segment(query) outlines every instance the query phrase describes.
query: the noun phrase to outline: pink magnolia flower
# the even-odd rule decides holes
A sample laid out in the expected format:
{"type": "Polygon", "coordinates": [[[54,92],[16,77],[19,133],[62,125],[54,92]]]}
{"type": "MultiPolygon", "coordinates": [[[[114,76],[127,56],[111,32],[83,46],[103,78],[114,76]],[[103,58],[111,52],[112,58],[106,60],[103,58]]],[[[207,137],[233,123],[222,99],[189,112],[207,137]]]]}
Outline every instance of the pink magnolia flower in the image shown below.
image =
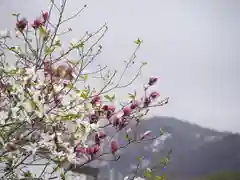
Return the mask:
{"type": "Polygon", "coordinates": [[[97,145],[93,145],[91,146],[86,148],[86,153],[90,155],[93,155],[97,153],[100,149],[99,145],[95,144],[97,145]]]}
{"type": "Polygon", "coordinates": [[[156,77],[150,77],[148,84],[150,86],[154,85],[157,81],[159,79],[156,77]]]}
{"type": "Polygon", "coordinates": [[[99,104],[101,99],[100,96],[94,96],[91,102],[92,105],[96,105],[99,104]]]}
{"type": "Polygon", "coordinates": [[[111,151],[114,155],[118,149],[118,145],[116,141],[112,141],[111,144],[111,151]]]}
{"type": "Polygon", "coordinates": [[[22,19],[17,21],[16,26],[18,30],[22,32],[26,27],[28,23],[29,22],[25,19],[27,18],[22,18],[22,19]]]}
{"type": "Polygon", "coordinates": [[[155,99],[161,95],[157,92],[152,92],[150,95],[151,98],[154,99],[155,99]]]}
{"type": "Polygon", "coordinates": [[[38,29],[42,24],[41,20],[42,19],[39,18],[35,19],[31,26],[35,29],[38,29]]]}
{"type": "Polygon", "coordinates": [[[105,111],[109,111],[114,112],[115,111],[115,107],[112,105],[105,105],[101,108],[105,111]]]}
{"type": "Polygon", "coordinates": [[[122,109],[123,111],[124,116],[129,116],[131,114],[132,110],[129,106],[126,106],[122,109]]]}

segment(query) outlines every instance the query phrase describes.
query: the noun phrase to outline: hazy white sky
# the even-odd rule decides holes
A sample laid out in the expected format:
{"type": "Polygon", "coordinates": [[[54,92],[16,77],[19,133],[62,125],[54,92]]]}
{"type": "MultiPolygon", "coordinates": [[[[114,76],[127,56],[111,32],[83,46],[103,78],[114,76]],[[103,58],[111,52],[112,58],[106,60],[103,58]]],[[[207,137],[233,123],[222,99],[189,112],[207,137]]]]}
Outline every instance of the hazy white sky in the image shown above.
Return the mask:
{"type": "MultiPolygon", "coordinates": [[[[240,132],[240,112],[238,112],[240,105],[240,70],[240,0],[234,0],[144,0],[69,0],[66,15],[69,15],[87,3],[88,7],[82,15],[66,26],[70,25],[73,28],[72,37],[80,37],[86,30],[93,31],[100,27],[104,22],[108,22],[109,30],[103,42],[104,52],[99,58],[99,63],[108,64],[111,68],[120,69],[123,65],[123,60],[129,57],[134,48],[133,41],[138,37],[144,40],[144,44],[139,52],[138,57],[138,61],[147,61],[148,65],[145,69],[143,77],[134,84],[134,88],[141,87],[141,83],[151,75],[159,76],[160,80],[155,89],[160,91],[163,96],[170,96],[170,103],[166,106],[162,108],[154,110],[153,114],[173,116],[205,126],[221,130],[237,131],[240,132]]],[[[0,0],[0,29],[7,27],[11,27],[14,20],[10,13],[17,12],[21,12],[23,15],[32,19],[39,15],[41,10],[45,10],[49,0],[0,0]]]]}

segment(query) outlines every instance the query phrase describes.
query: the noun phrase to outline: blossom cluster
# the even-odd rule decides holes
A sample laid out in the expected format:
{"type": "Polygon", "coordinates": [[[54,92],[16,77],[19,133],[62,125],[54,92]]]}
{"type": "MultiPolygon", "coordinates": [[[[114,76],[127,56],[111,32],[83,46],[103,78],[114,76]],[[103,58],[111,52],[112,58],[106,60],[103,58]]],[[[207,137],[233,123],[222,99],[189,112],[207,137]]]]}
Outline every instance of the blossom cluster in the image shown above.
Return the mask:
{"type": "MultiPolygon", "coordinates": [[[[117,152],[122,148],[116,138],[111,134],[107,134],[104,130],[107,126],[116,130],[116,133],[131,128],[131,123],[135,121],[138,125],[141,119],[146,115],[151,107],[161,106],[167,103],[166,101],[156,101],[160,96],[159,92],[154,91],[150,92],[150,88],[158,82],[158,77],[150,77],[144,88],[144,95],[131,94],[126,104],[117,107],[113,102],[114,98],[103,92],[96,92],[93,87],[85,86],[80,88],[75,84],[82,73],[82,68],[77,72],[77,66],[68,62],[65,56],[67,53],[54,60],[50,55],[54,49],[51,43],[49,47],[43,40],[43,46],[46,50],[43,56],[39,53],[39,49],[34,49],[26,38],[25,40],[36,59],[36,63],[28,63],[26,56],[20,56],[16,49],[7,47],[9,51],[13,52],[19,56],[21,60],[25,58],[26,62],[22,62],[23,66],[17,65],[12,66],[6,62],[1,63],[0,70],[0,110],[2,117],[0,124],[1,131],[0,136],[1,145],[0,149],[2,161],[9,165],[8,161],[10,157],[17,157],[31,155],[34,157],[38,156],[50,160],[58,165],[67,162],[70,164],[77,163],[79,159],[84,159],[86,163],[98,158],[103,154],[111,154],[117,159],[117,152]],[[106,140],[109,144],[108,150],[103,150],[106,140]]],[[[48,23],[49,19],[49,12],[43,12],[40,17],[34,20],[31,24],[35,31],[47,31],[47,29],[40,29],[48,23]]],[[[17,16],[16,29],[21,32],[24,37],[27,32],[28,20],[17,16]]],[[[151,131],[147,131],[134,137],[128,137],[128,144],[147,139],[151,136],[151,131]]],[[[6,171],[13,168],[17,168],[18,161],[12,162],[11,167],[6,167],[6,171]]],[[[69,51],[84,46],[80,44],[81,46],[73,46],[69,51]]],[[[48,36],[55,38],[54,34],[48,36]]]]}

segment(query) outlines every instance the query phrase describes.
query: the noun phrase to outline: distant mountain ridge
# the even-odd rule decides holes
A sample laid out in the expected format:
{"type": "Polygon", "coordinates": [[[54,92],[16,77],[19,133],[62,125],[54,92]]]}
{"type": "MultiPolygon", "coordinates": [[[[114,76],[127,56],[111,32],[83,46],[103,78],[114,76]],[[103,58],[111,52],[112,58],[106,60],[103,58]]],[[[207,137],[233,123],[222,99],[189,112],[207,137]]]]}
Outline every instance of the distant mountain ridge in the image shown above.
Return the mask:
{"type": "MultiPolygon", "coordinates": [[[[167,132],[166,136],[161,139],[157,142],[148,142],[132,145],[121,153],[121,158],[116,162],[109,161],[107,166],[100,166],[99,162],[93,164],[100,167],[100,173],[99,180],[108,180],[110,170],[114,172],[112,176],[117,180],[121,180],[116,176],[120,172],[123,176],[132,172],[133,168],[136,163],[136,156],[142,155],[146,158],[145,165],[151,166],[155,162],[159,161],[160,157],[164,156],[170,148],[173,150],[170,162],[165,172],[170,180],[192,180],[196,178],[203,177],[221,171],[240,171],[240,134],[233,134],[229,132],[222,132],[202,127],[198,125],[187,122],[184,122],[176,118],[168,117],[153,117],[142,121],[140,127],[139,132],[143,132],[150,129],[154,135],[159,135],[160,128],[167,132]]],[[[158,172],[162,172],[160,168],[158,172]]],[[[122,139],[124,138],[122,133],[122,139]]]]}

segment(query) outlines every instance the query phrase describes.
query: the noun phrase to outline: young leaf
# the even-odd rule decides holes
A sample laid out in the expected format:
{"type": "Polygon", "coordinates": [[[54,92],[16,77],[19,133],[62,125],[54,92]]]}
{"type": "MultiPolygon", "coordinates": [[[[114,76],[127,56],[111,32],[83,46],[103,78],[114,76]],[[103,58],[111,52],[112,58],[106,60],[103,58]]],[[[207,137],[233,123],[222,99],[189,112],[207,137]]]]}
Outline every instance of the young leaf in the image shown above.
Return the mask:
{"type": "Polygon", "coordinates": [[[78,43],[75,45],[74,44],[74,48],[83,48],[84,44],[85,43],[82,42],[78,43]]]}
{"type": "Polygon", "coordinates": [[[45,37],[46,35],[47,37],[48,33],[44,27],[42,26],[40,26],[39,29],[40,34],[45,37]]]}
{"type": "Polygon", "coordinates": [[[115,99],[115,95],[114,94],[111,98],[109,95],[105,95],[104,98],[105,98],[111,102],[115,99]]]}
{"type": "Polygon", "coordinates": [[[89,80],[88,79],[88,74],[84,74],[80,76],[82,77],[81,78],[85,81],[89,80]]]}
{"type": "Polygon", "coordinates": [[[149,178],[149,179],[153,177],[152,172],[148,171],[144,171],[144,176],[145,178],[149,178]]]}
{"type": "Polygon", "coordinates": [[[54,47],[50,47],[46,46],[45,51],[45,55],[49,55],[53,52],[55,48],[54,47]]]}
{"type": "Polygon", "coordinates": [[[66,180],[65,174],[63,173],[60,174],[61,180],[66,180]]]}
{"type": "Polygon", "coordinates": [[[160,135],[161,137],[164,133],[163,129],[161,127],[160,129],[160,135]]]}
{"type": "Polygon", "coordinates": [[[141,40],[139,38],[134,42],[138,45],[142,44],[141,43],[141,40]]]}
{"type": "Polygon", "coordinates": [[[21,14],[17,13],[13,13],[12,16],[15,16],[17,17],[21,14]]]}

